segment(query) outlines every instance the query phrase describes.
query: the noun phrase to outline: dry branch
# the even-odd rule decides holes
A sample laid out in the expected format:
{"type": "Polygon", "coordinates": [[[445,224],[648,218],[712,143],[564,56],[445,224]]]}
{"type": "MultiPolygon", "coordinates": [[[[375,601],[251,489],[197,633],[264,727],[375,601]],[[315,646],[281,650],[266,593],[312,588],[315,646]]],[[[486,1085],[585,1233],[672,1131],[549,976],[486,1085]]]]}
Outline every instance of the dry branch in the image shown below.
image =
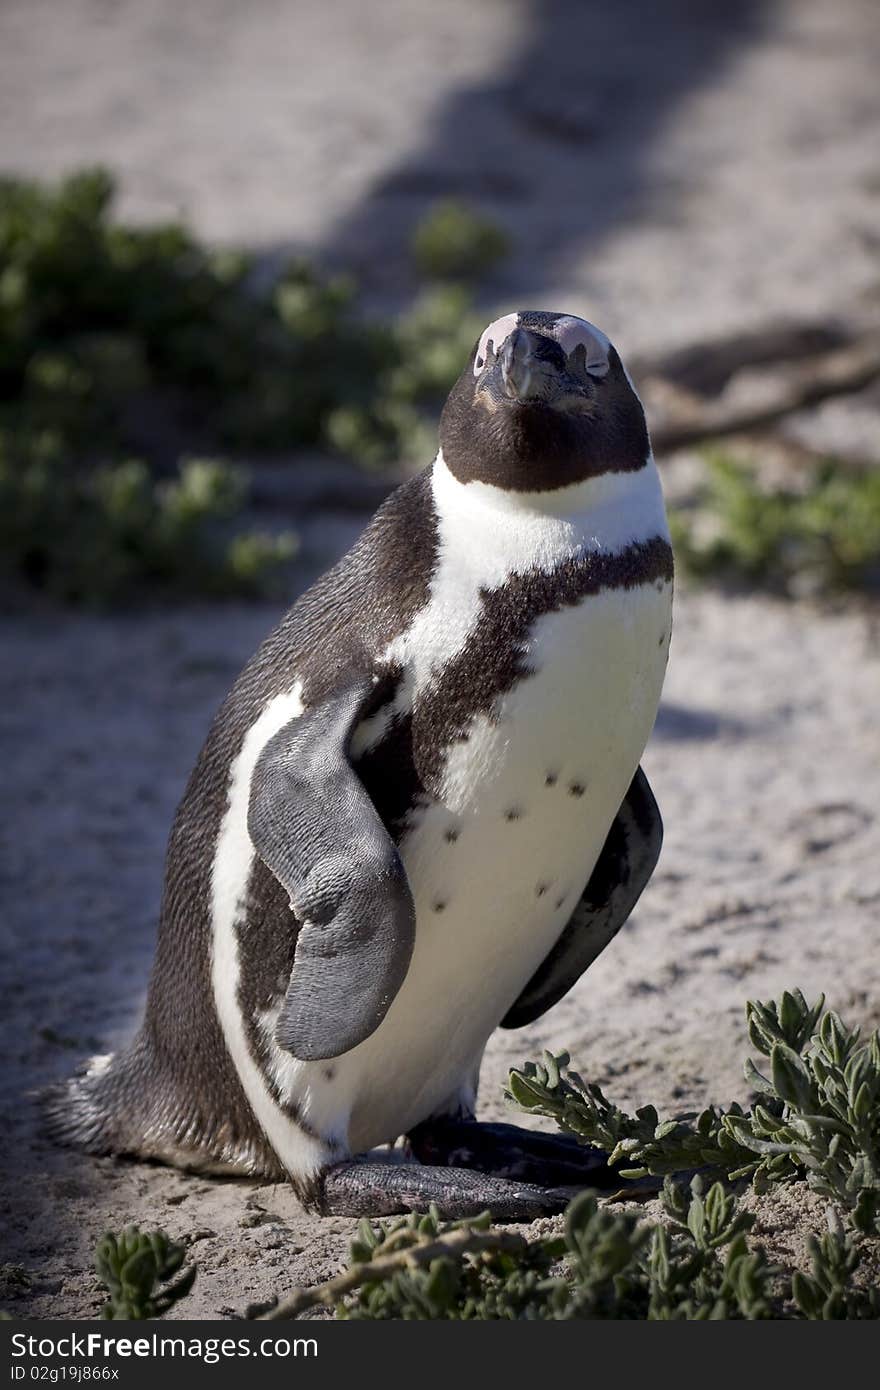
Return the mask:
{"type": "MultiPolygon", "coordinates": [[[[518,1234],[494,1230],[487,1231],[463,1228],[437,1236],[423,1237],[414,1243],[379,1255],[371,1260],[354,1264],[348,1269],[321,1284],[308,1288],[296,1288],[274,1308],[262,1315],[262,1320],[290,1320],[310,1308],[319,1306],[334,1307],[343,1296],[366,1283],[373,1282],[406,1268],[425,1268],[438,1258],[458,1259],[467,1254],[479,1254],[499,1252],[521,1255],[527,1248],[527,1241],[518,1234]]],[[[395,1234],[400,1237],[412,1238],[412,1231],[405,1230],[395,1234]]],[[[385,1243],[386,1250],[396,1240],[393,1234],[385,1243]]]]}
{"type": "Polygon", "coordinates": [[[633,357],[629,367],[636,378],[661,378],[689,393],[707,399],[721,395],[731,377],[742,370],[821,357],[828,353],[851,345],[857,334],[843,321],[810,321],[768,320],[755,327],[713,339],[702,339],[677,349],[664,350],[661,356],[654,354],[633,357]]]}
{"type": "MultiPolygon", "coordinates": [[[[759,400],[731,401],[723,396],[705,406],[696,402],[678,418],[656,425],[651,432],[655,451],[659,454],[712,439],[762,428],[798,411],[815,405],[826,399],[859,391],[880,377],[880,335],[870,335],[847,346],[799,363],[765,369],[770,375],[770,386],[765,376],[759,400]]],[[[654,380],[663,381],[663,372],[658,368],[654,374],[654,380]]]]}

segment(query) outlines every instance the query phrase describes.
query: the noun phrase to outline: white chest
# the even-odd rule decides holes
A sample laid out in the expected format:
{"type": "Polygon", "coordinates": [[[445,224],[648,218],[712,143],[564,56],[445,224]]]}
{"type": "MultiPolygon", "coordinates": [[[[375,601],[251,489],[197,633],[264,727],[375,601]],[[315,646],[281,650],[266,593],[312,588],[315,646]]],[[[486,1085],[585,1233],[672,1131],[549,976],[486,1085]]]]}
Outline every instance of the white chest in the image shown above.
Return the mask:
{"type": "Polygon", "coordinates": [[[420,812],[400,847],[418,908],[414,958],[404,985],[378,1032],[342,1062],[375,1074],[376,1091],[361,1078],[351,1120],[355,1132],[389,1121],[378,1078],[395,1076],[393,1104],[420,1116],[426,1104],[441,1104],[478,1058],[488,1036],[555,942],[584,888],[640,758],[655,718],[666,662],[670,615],[670,587],[649,585],[639,589],[602,592],[578,606],[537,619],[527,657],[535,672],[503,697],[495,717],[477,716],[466,739],[449,750],[441,794],[420,812]]]}

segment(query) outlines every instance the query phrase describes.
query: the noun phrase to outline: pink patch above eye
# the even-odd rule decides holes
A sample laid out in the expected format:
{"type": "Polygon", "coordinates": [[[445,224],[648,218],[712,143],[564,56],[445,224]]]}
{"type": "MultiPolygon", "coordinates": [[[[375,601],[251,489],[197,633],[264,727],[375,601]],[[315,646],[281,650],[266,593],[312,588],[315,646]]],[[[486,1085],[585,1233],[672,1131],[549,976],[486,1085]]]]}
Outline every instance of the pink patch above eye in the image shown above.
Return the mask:
{"type": "Polygon", "coordinates": [[[474,374],[478,375],[485,365],[490,345],[496,356],[504,342],[518,325],[519,317],[517,313],[512,313],[502,317],[495,321],[486,328],[480,338],[474,363],[474,374]]]}
{"type": "MultiPolygon", "coordinates": [[[[585,320],[570,315],[560,317],[549,331],[567,355],[582,345],[586,350],[586,369],[594,375],[604,375],[608,370],[608,352],[611,344],[603,332],[585,320]]],[[[490,352],[497,355],[503,344],[519,323],[519,313],[511,313],[496,320],[486,328],[480,338],[474,361],[473,371],[476,377],[484,368],[490,352]]]]}
{"type": "Polygon", "coordinates": [[[581,345],[586,349],[586,369],[596,374],[604,374],[608,369],[608,351],[610,344],[605,334],[588,322],[573,316],[567,316],[559,319],[554,327],[554,336],[567,356],[581,345]]]}

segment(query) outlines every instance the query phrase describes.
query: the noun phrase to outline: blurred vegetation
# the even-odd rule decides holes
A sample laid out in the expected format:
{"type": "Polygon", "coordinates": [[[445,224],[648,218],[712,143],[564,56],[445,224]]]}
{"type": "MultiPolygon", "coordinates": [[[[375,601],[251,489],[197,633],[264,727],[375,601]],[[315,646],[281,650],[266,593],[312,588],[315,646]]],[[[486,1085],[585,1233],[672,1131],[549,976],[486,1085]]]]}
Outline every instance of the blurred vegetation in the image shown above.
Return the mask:
{"type": "Polygon", "coordinates": [[[509,246],[508,237],[495,223],[476,214],[460,201],[448,200],[437,204],[427,215],[415,232],[413,243],[413,256],[421,275],[431,279],[476,280],[483,276],[508,254],[509,246]]]}
{"type": "Polygon", "coordinates": [[[212,460],[185,460],[176,478],[155,481],[145,463],[135,459],[82,471],[75,469],[57,436],[39,435],[20,450],[13,435],[0,439],[0,549],[6,565],[29,582],[65,600],[100,605],[144,590],[218,596],[266,592],[279,565],[293,556],[296,541],[289,532],[271,535],[252,530],[228,530],[243,502],[246,484],[242,471],[212,460]]]}
{"type": "MultiPolygon", "coordinates": [[[[131,228],[112,219],[113,179],[93,168],[49,188],[23,179],[0,179],[0,564],[62,599],[99,604],[146,592],[221,595],[272,591],[295,549],[294,535],[256,532],[246,527],[247,472],[217,457],[229,453],[291,453],[304,447],[334,450],[369,468],[428,461],[435,449],[436,415],[481,329],[465,281],[483,275],[507,252],[502,231],[458,202],[437,203],[414,233],[412,257],[427,282],[411,308],[393,321],[367,320],[358,312],[353,284],[341,277],[321,277],[301,261],[289,261],[269,280],[252,254],[207,248],[179,223],[131,228]]],[[[706,481],[695,507],[672,514],[673,537],[680,564],[695,577],[792,595],[880,589],[880,472],[859,472],[829,460],[788,489],[764,486],[751,466],[717,450],[706,458],[706,481]]]]}
{"type": "Polygon", "coordinates": [[[793,489],[771,488],[761,484],[753,468],[724,453],[714,452],[706,457],[706,483],[694,511],[672,513],[671,522],[677,560],[696,577],[761,588],[795,597],[826,594],[850,590],[880,591],[880,470],[858,470],[832,459],[812,467],[793,489]]]}
{"type": "Polygon", "coordinates": [[[353,397],[327,413],[325,440],[333,448],[367,466],[377,467],[399,460],[428,462],[436,452],[436,418],[450,389],[460,373],[481,331],[481,321],[473,310],[468,292],[460,286],[430,286],[417,298],[412,308],[386,329],[395,347],[376,379],[374,396],[358,401],[353,397]]]}
{"type": "MultiPolygon", "coordinates": [[[[246,502],[246,477],[227,463],[180,463],[181,441],[200,455],[228,450],[289,451],[306,446],[330,447],[372,467],[431,456],[434,426],[428,427],[480,331],[465,290],[453,285],[428,287],[409,312],[393,323],[367,322],[356,312],[353,286],[343,278],[321,278],[302,262],[290,262],[266,285],[253,255],[207,248],[179,223],[133,228],[112,220],[113,181],[103,169],[83,170],[51,189],[23,179],[0,179],[0,482],[3,553],[7,567],[64,598],[96,602],[123,597],[145,584],[208,593],[259,590],[293,550],[291,536],[237,535],[231,523],[246,502]]],[[[475,274],[501,253],[501,241],[482,220],[447,209],[430,216],[416,237],[418,259],[430,276],[440,271],[443,225],[455,241],[442,271],[475,274]]]]}

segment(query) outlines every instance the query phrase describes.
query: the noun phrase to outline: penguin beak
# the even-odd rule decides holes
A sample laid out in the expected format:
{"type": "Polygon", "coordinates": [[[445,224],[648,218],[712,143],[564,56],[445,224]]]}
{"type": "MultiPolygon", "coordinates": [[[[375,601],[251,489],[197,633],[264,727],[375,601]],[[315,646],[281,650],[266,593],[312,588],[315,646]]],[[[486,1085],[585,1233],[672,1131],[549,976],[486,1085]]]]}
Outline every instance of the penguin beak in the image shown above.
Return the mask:
{"type": "Polygon", "coordinates": [[[536,404],[557,405],[570,399],[573,387],[579,387],[546,351],[547,339],[528,330],[517,326],[504,343],[496,364],[500,375],[503,394],[509,401],[522,405],[536,404]]]}
{"type": "Polygon", "coordinates": [[[536,359],[532,335],[520,328],[516,328],[509,336],[503,346],[499,359],[499,365],[505,394],[512,399],[523,402],[530,397],[536,374],[536,359]]]}

